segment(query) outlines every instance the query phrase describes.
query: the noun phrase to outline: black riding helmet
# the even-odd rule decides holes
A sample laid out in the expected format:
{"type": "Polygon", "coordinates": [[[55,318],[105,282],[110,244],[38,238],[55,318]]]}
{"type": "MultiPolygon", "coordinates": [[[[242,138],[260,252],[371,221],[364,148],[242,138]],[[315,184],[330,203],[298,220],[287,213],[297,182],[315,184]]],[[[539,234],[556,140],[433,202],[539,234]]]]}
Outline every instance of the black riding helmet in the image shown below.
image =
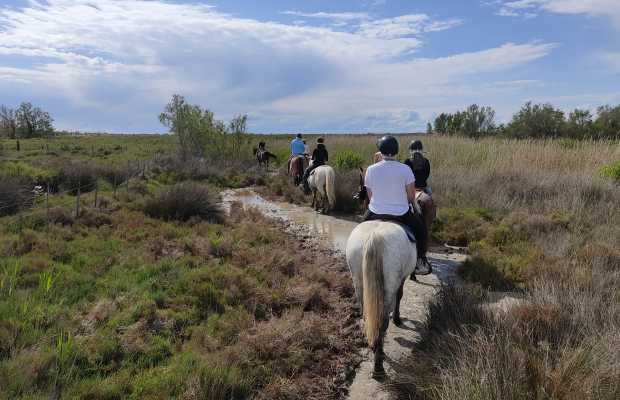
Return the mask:
{"type": "Polygon", "coordinates": [[[413,151],[419,150],[419,151],[423,150],[423,146],[421,141],[419,140],[414,140],[410,143],[409,148],[410,149],[408,150],[413,151]]]}
{"type": "Polygon", "coordinates": [[[398,142],[396,138],[392,136],[388,135],[389,136],[385,136],[378,140],[377,145],[378,150],[384,155],[389,156],[394,156],[394,157],[398,154],[399,148],[398,142]]]}

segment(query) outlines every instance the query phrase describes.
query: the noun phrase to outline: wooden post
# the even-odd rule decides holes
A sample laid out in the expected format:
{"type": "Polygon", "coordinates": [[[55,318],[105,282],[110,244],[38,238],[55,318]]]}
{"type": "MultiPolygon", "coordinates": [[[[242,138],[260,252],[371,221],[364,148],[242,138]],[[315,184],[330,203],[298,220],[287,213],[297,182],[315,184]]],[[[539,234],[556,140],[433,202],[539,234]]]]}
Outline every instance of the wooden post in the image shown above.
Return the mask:
{"type": "Polygon", "coordinates": [[[80,192],[80,188],[81,182],[78,182],[78,189],[76,201],[76,219],[80,218],[79,217],[79,206],[80,192]]]}
{"type": "Polygon", "coordinates": [[[19,151],[20,151],[20,143],[18,139],[16,142],[16,150],[19,151]]]}
{"type": "Polygon", "coordinates": [[[49,233],[49,218],[50,220],[49,212],[50,208],[49,210],[49,183],[47,183],[47,202],[46,209],[47,207],[46,225],[46,238],[49,233]]]}
{"type": "Polygon", "coordinates": [[[95,194],[94,207],[97,207],[98,188],[98,181],[96,181],[95,190],[95,194]]]}
{"type": "Polygon", "coordinates": [[[117,180],[116,171],[114,174],[114,183],[113,196],[116,200],[116,192],[117,180]]]}

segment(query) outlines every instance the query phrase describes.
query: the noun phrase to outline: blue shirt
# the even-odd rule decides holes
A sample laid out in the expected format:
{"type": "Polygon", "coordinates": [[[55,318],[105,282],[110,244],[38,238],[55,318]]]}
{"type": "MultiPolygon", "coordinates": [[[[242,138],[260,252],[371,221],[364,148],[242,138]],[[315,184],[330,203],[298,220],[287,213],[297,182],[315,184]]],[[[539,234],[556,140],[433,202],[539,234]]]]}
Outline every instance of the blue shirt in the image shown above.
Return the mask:
{"type": "Polygon", "coordinates": [[[293,140],[292,140],[291,144],[292,154],[293,155],[303,154],[305,148],[302,139],[298,138],[297,138],[293,140]]]}

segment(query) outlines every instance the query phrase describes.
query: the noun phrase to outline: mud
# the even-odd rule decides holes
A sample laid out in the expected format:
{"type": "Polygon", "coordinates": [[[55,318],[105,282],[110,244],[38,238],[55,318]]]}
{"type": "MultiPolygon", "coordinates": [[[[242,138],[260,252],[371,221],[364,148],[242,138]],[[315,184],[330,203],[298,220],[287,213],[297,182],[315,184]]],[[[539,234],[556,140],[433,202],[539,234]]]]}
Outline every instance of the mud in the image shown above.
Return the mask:
{"type": "MultiPolygon", "coordinates": [[[[445,246],[432,246],[428,256],[433,265],[433,273],[425,276],[419,276],[417,281],[407,280],[404,287],[404,294],[401,303],[401,315],[404,325],[397,328],[391,321],[385,341],[386,371],[389,375],[395,362],[407,355],[417,340],[423,327],[427,305],[443,282],[451,281],[460,284],[455,272],[457,265],[466,259],[467,255],[463,249],[445,246]]],[[[228,210],[232,201],[240,201],[246,205],[258,207],[264,214],[290,222],[291,227],[296,231],[318,240],[336,252],[345,252],[348,237],[350,233],[359,222],[359,218],[355,216],[333,214],[329,216],[319,214],[309,207],[301,207],[287,203],[267,201],[250,189],[222,191],[223,204],[228,210]]],[[[388,394],[383,391],[380,383],[371,377],[371,354],[369,350],[364,350],[364,361],[358,367],[353,381],[350,386],[348,399],[353,400],[388,399],[388,394]]],[[[508,295],[494,294],[492,299],[498,302],[497,308],[504,310],[515,303],[508,295]]]]}

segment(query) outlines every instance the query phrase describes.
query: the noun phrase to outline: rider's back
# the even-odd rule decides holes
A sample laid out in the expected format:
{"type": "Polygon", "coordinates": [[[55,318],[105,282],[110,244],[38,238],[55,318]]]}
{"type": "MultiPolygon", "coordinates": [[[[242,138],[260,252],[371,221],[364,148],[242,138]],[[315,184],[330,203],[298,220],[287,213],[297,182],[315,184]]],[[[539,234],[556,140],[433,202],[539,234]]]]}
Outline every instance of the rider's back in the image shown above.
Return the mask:
{"type": "Polygon", "coordinates": [[[368,167],[365,178],[365,186],[371,189],[372,194],[369,206],[370,211],[376,214],[399,215],[405,214],[409,209],[406,187],[409,184],[414,182],[415,178],[410,168],[400,162],[390,161],[383,161],[368,167]]]}

